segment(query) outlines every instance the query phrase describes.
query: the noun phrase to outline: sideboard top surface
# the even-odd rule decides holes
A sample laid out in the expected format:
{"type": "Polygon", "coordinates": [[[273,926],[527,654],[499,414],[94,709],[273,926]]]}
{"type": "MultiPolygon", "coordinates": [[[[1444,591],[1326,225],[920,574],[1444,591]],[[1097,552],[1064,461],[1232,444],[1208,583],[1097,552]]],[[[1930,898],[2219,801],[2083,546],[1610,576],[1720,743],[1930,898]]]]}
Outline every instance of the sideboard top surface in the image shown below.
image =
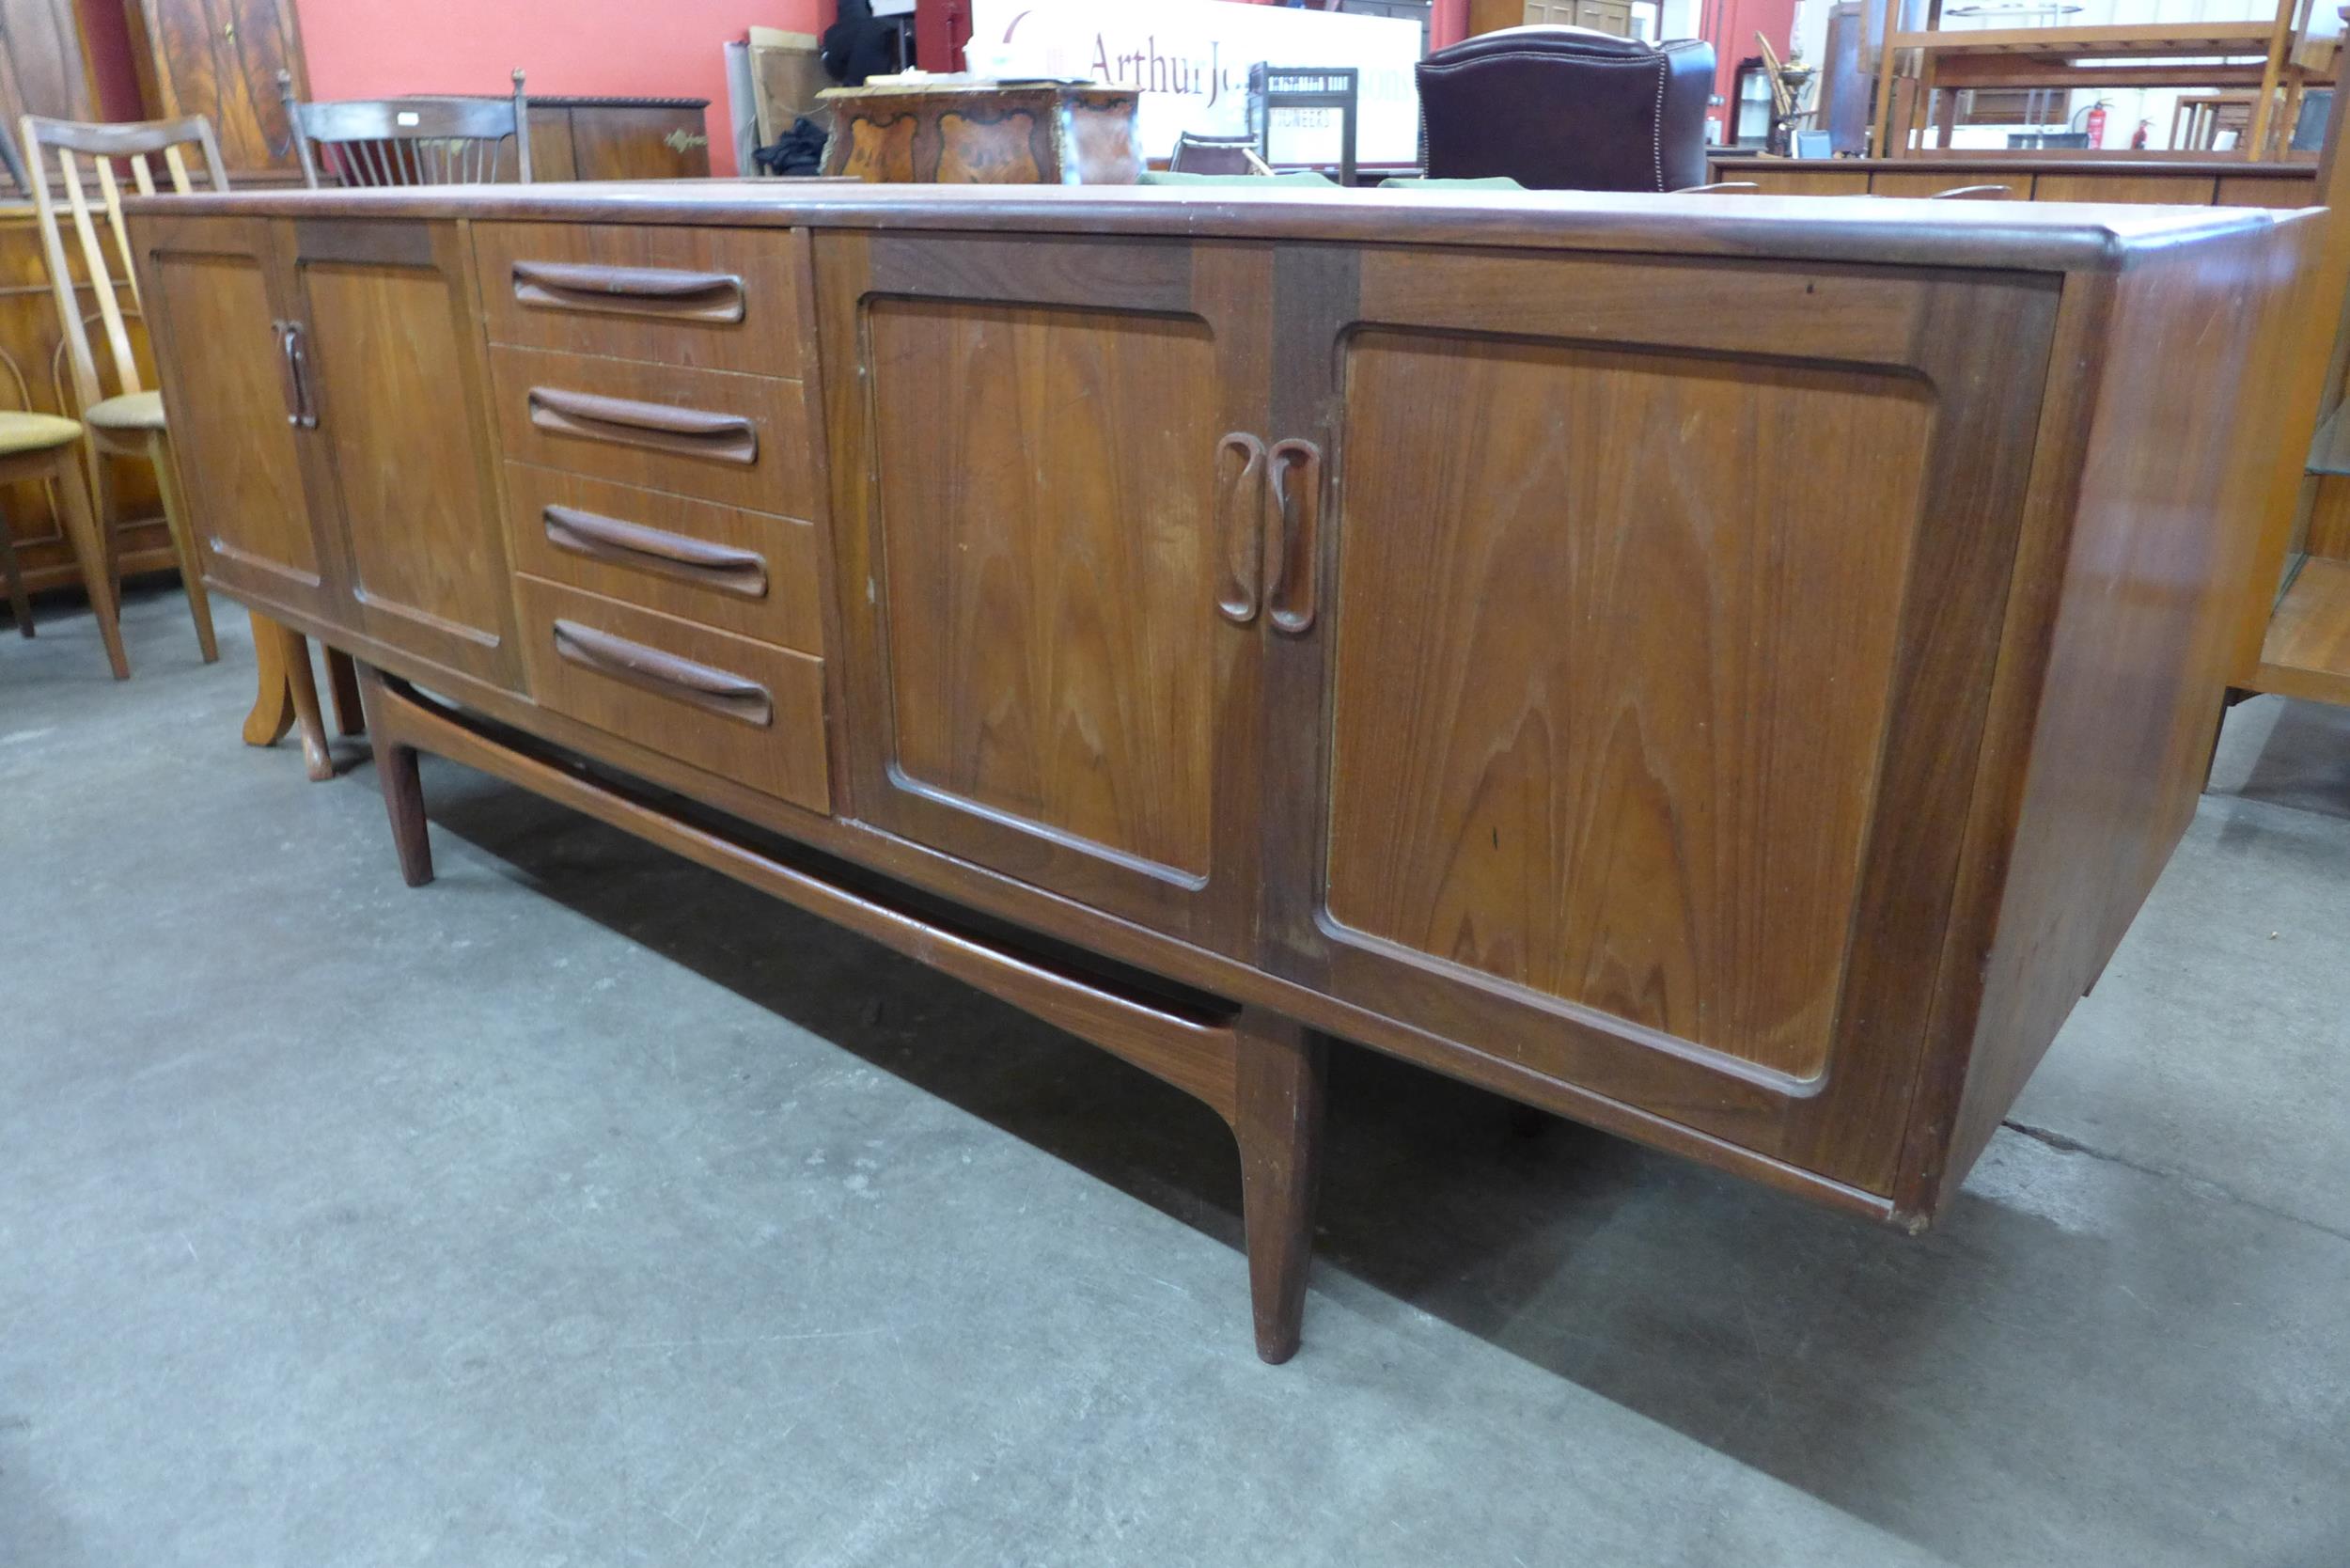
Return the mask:
{"type": "Polygon", "coordinates": [[[880,185],[854,181],[717,180],[203,194],[130,200],[131,212],[334,218],[483,218],[580,222],[941,230],[1006,228],[1077,234],[1465,244],[1530,249],[1613,251],[2070,272],[2124,270],[2138,259],[2173,246],[2307,219],[2263,209],[1940,201],[1714,194],[1646,195],[1268,188],[880,185]]]}

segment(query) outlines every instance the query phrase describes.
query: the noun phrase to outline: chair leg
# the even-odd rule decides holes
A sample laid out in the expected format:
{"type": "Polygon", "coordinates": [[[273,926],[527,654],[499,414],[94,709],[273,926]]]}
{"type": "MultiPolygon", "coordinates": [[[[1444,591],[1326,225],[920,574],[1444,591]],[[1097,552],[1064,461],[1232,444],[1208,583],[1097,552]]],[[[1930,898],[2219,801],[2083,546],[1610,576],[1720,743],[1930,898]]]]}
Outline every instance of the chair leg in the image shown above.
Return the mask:
{"type": "Polygon", "coordinates": [[[173,451],[167,432],[159,431],[149,433],[147,454],[154,469],[167,528],[171,537],[196,629],[202,659],[206,664],[216,662],[219,656],[208,592],[202,579],[202,566],[192,525],[186,516],[178,483],[173,451]]]}
{"type": "Polygon", "coordinates": [[[94,508],[86,484],[86,474],[70,454],[60,454],[51,484],[55,507],[75,556],[115,679],[127,679],[132,673],[119,624],[119,600],[101,521],[102,514],[94,508]]]}
{"type": "Polygon", "coordinates": [[[118,608],[121,599],[121,568],[118,531],[115,525],[116,507],[107,458],[93,431],[85,445],[84,471],[87,481],[104,570],[104,577],[109,597],[118,608]]]}
{"type": "Polygon", "coordinates": [[[32,638],[35,635],[30,598],[24,586],[13,538],[5,514],[0,514],[0,578],[5,580],[6,591],[18,630],[24,638],[32,638]]]}
{"type": "Polygon", "coordinates": [[[281,640],[286,676],[304,751],[307,776],[313,782],[331,780],[336,776],[320,705],[307,642],[301,635],[278,624],[274,628],[281,640]]]}
{"type": "Polygon", "coordinates": [[[291,729],[295,718],[286,663],[283,627],[255,611],[250,617],[257,666],[257,693],[255,702],[243,724],[242,734],[246,744],[258,747],[271,747],[291,729]]]}
{"type": "Polygon", "coordinates": [[[1254,1009],[1245,1011],[1235,1027],[1239,1038],[1234,1127],[1242,1161],[1244,1221],[1257,1347],[1261,1358],[1275,1365],[1290,1359],[1300,1344],[1317,1192],[1325,1049],[1323,1035],[1254,1009]]]}
{"type": "Polygon", "coordinates": [[[349,654],[326,647],[323,651],[337,733],[348,738],[366,734],[367,725],[354,662],[349,654]]]}
{"type": "Polygon", "coordinates": [[[382,676],[371,667],[362,666],[356,676],[357,688],[365,694],[374,760],[403,880],[412,888],[431,883],[434,874],[422,797],[416,750],[389,739],[382,720],[382,676]]]}

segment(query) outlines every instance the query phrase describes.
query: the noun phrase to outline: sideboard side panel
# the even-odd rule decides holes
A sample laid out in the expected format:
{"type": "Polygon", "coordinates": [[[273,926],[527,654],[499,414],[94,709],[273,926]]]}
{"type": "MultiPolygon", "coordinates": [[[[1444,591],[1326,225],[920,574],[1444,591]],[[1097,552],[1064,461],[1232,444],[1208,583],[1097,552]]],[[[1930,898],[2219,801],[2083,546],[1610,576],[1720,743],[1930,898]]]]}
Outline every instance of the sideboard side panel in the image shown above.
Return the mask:
{"type": "Polygon", "coordinates": [[[1973,1019],[1970,1045],[1935,1053],[1945,1073],[1928,1075],[1913,1116],[1912,1153],[1897,1200],[1904,1211],[1929,1214],[1956,1191],[2077,1001],[2096,981],[2195,814],[2222,709],[2234,614],[2258,549],[2256,522],[2271,454],[2229,415],[2281,362],[2296,269],[2317,226],[2295,217],[2276,236],[2254,234],[2154,258],[2118,280],[2100,350],[2108,362],[2065,390],[2077,406],[2085,386],[2102,387],[2078,437],[2087,447],[2067,532],[2060,518],[2046,558],[2024,565],[1996,705],[2010,711],[2011,737],[1995,730],[1982,767],[1987,794],[1967,850],[1968,880],[2000,888],[1987,956],[1947,972],[1963,986],[1980,981],[1980,1008],[1952,997],[1944,1016],[1973,1019]],[[1947,1156],[1933,1158],[1933,1135],[1950,1127],[1947,1156]],[[2036,640],[2018,624],[2034,618],[2042,626],[2036,640]]]}

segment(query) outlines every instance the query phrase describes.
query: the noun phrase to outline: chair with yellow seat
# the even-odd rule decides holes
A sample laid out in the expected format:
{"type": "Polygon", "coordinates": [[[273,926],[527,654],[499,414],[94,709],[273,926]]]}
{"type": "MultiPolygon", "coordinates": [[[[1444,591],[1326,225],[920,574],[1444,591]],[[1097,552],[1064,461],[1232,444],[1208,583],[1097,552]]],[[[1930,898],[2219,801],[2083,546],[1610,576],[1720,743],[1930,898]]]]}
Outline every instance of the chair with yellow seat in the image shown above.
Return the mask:
{"type": "MultiPolygon", "coordinates": [[[[85,430],[79,421],[28,410],[28,387],[14,359],[0,350],[0,364],[13,388],[15,406],[0,410],[0,485],[24,481],[48,484],[55,498],[54,510],[62,523],[86,583],[113,672],[118,679],[128,678],[129,666],[121,636],[105,547],[86,492],[80,462],[85,430]]],[[[19,632],[27,638],[35,635],[30,601],[24,589],[6,517],[0,515],[0,572],[19,632]]]]}
{"type": "MultiPolygon", "coordinates": [[[[161,394],[143,387],[128,322],[139,313],[138,285],[121,210],[122,186],[113,165],[125,162],[137,195],[158,193],[152,158],[160,156],[173,193],[191,191],[188,150],[198,153],[212,190],[227,189],[218,148],[209,122],[199,116],[149,123],[86,124],[26,116],[22,121],[23,152],[35,176],[29,182],[51,284],[57,302],[73,391],[88,432],[88,469],[100,516],[107,512],[103,456],[131,456],[151,463],[205,662],[218,658],[212,622],[191,522],[182,504],[161,394]],[[114,374],[114,391],[106,391],[79,302],[62,228],[70,222],[114,374]],[[85,181],[84,160],[98,185],[96,205],[85,181]],[[65,216],[51,191],[53,180],[62,196],[65,216]],[[101,221],[112,244],[112,258],[100,236],[101,221]],[[128,310],[116,293],[118,287],[130,294],[128,310]]],[[[267,746],[298,722],[311,777],[333,776],[306,643],[299,635],[258,614],[252,616],[257,653],[263,675],[261,698],[243,729],[246,741],[267,746]]]]}

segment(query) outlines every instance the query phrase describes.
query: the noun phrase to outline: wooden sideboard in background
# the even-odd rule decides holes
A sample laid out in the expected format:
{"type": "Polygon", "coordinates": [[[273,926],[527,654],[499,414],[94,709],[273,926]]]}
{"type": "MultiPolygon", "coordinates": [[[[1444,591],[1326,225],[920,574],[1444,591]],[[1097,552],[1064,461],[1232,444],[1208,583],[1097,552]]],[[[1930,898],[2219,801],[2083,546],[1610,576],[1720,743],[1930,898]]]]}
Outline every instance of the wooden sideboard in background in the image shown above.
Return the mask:
{"type": "Polygon", "coordinates": [[[550,96],[531,93],[527,98],[534,180],[540,182],[576,180],[629,180],[706,178],[711,174],[706,100],[690,98],[550,96]]]}

